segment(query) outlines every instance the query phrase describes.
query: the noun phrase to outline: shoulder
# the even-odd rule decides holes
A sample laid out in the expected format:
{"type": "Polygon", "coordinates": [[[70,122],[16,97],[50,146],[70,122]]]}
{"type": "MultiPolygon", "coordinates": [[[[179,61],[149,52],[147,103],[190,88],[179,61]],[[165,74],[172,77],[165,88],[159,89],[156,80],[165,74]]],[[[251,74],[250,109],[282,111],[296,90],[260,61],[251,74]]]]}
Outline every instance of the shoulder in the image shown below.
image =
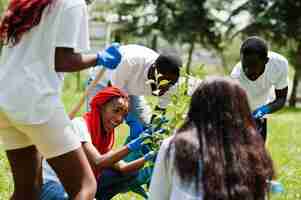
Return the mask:
{"type": "Polygon", "coordinates": [[[268,54],[269,59],[268,64],[276,67],[284,68],[288,66],[288,60],[283,56],[282,55],[275,52],[270,51],[268,54]]]}
{"type": "Polygon", "coordinates": [[[72,1],[68,0],[60,0],[56,2],[59,3],[63,6],[64,6],[64,8],[65,10],[70,9],[76,7],[86,7],[86,3],[85,0],[70,0],[72,1]]]}
{"type": "Polygon", "coordinates": [[[233,68],[230,75],[232,78],[238,78],[241,74],[241,62],[238,62],[233,68]]]}
{"type": "Polygon", "coordinates": [[[91,142],[91,136],[90,136],[88,128],[85,120],[83,120],[85,119],[81,117],[77,117],[72,120],[72,124],[76,135],[77,134],[80,138],[81,142],[91,142]]]}
{"type": "Polygon", "coordinates": [[[140,57],[144,57],[146,58],[150,56],[153,57],[153,56],[157,57],[158,55],[158,53],[151,49],[147,47],[141,45],[133,44],[129,44],[127,45],[123,45],[120,47],[120,51],[122,55],[124,55],[128,57],[135,57],[139,58],[140,57]]]}

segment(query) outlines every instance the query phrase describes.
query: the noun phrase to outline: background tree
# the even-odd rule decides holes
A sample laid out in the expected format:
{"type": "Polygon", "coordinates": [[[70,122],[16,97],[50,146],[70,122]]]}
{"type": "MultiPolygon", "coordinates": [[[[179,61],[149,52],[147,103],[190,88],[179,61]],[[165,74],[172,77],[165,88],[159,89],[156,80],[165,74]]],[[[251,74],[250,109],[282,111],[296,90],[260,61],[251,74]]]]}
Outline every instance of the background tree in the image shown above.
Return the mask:
{"type": "MultiPolygon", "coordinates": [[[[241,30],[235,33],[242,33],[245,35],[249,35],[260,34],[262,35],[276,44],[280,47],[288,49],[286,54],[291,64],[294,68],[295,72],[293,80],[293,86],[291,95],[289,101],[289,105],[295,107],[297,98],[297,90],[301,72],[301,17],[300,13],[301,7],[301,1],[299,0],[249,0],[234,11],[229,19],[230,24],[231,22],[231,18],[237,15],[242,12],[248,12],[250,16],[250,20],[248,24],[241,30]]],[[[231,29],[236,26],[232,24],[231,29]]]]}
{"type": "Polygon", "coordinates": [[[190,68],[192,55],[196,44],[202,45],[203,47],[216,49],[220,48],[221,34],[215,23],[216,21],[209,11],[209,3],[205,0],[130,0],[126,1],[122,1],[117,4],[116,10],[119,16],[123,17],[128,20],[123,20],[123,32],[132,34],[138,37],[143,37],[152,36],[152,45],[156,47],[156,42],[158,37],[162,37],[172,44],[179,43],[180,45],[187,44],[189,45],[188,51],[187,68],[186,72],[190,74],[190,68]]]}

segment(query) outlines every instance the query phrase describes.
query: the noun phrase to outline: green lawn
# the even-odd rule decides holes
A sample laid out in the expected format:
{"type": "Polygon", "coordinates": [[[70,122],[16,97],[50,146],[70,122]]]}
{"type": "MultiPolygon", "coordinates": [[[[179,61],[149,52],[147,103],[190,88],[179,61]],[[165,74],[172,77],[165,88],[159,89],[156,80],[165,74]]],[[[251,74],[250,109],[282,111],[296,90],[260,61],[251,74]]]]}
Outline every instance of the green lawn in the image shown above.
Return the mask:
{"type": "MultiPolygon", "coordinates": [[[[285,190],[284,194],[272,196],[272,200],[296,200],[301,199],[301,133],[301,113],[301,109],[284,109],[284,110],[270,116],[268,127],[269,136],[268,137],[268,147],[273,157],[278,175],[278,179],[284,184],[285,190]]],[[[0,200],[4,200],[8,199],[13,187],[11,179],[12,180],[7,161],[3,150],[0,150],[0,200]]],[[[71,89],[67,92],[65,92],[63,100],[66,104],[66,109],[69,110],[75,103],[79,96],[74,94],[71,89]]],[[[117,131],[117,139],[116,146],[121,145],[123,142],[128,128],[123,124],[117,131]]],[[[135,200],[141,199],[131,193],[119,195],[113,199],[116,200],[135,200]]]]}

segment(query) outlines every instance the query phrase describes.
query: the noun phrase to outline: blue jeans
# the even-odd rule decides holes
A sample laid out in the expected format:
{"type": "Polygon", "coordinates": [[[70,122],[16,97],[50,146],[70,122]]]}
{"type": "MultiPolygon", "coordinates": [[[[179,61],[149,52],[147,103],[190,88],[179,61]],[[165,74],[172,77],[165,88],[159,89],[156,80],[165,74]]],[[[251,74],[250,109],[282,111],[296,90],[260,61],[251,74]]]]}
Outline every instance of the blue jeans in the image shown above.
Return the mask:
{"type": "MultiPolygon", "coordinates": [[[[129,95],[130,101],[129,99],[130,105],[129,113],[132,113],[142,124],[146,125],[150,123],[150,121],[152,113],[150,106],[147,103],[144,97],[144,96],[129,95]]],[[[86,100],[86,108],[88,112],[90,109],[89,103],[93,97],[97,94],[98,91],[102,90],[105,86],[101,85],[102,84],[97,84],[91,91],[86,100]]],[[[86,85],[88,86],[91,82],[93,80],[89,79],[86,85]]]]}
{"type": "Polygon", "coordinates": [[[41,193],[40,196],[40,200],[68,200],[68,196],[64,189],[63,185],[61,183],[54,181],[48,181],[42,185],[41,193]]]}
{"type": "MultiPolygon", "coordinates": [[[[100,177],[97,182],[97,187],[96,200],[110,200],[116,195],[120,193],[125,193],[131,191],[135,192],[141,195],[146,198],[147,197],[146,193],[142,187],[140,187],[141,183],[137,179],[139,176],[140,171],[136,173],[131,173],[126,175],[120,174],[122,173],[110,169],[108,169],[103,171],[100,177]]],[[[43,184],[40,197],[40,200],[68,200],[68,196],[64,189],[63,185],[61,183],[54,181],[48,181],[43,184]]]]}
{"type": "Polygon", "coordinates": [[[134,183],[138,173],[130,173],[126,175],[124,175],[117,171],[110,169],[108,169],[103,171],[100,177],[99,177],[97,190],[96,195],[96,199],[99,200],[109,200],[113,198],[116,195],[120,193],[125,193],[130,191],[131,187],[134,183]]]}

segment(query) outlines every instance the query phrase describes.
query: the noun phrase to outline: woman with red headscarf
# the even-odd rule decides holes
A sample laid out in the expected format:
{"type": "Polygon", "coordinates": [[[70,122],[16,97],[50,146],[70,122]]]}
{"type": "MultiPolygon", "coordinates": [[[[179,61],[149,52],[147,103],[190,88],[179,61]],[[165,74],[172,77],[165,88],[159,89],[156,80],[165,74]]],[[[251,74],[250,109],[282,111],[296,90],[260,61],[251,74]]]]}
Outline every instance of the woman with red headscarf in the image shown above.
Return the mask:
{"type": "Polygon", "coordinates": [[[81,147],[80,141],[74,136],[71,121],[65,111],[60,96],[63,80],[63,72],[70,72],[79,71],[99,64],[113,70],[122,59],[118,49],[118,45],[113,45],[107,48],[103,53],[91,54],[87,55],[81,52],[89,50],[88,12],[85,0],[10,0],[0,24],[0,41],[3,46],[1,58],[0,83],[0,142],[6,152],[13,175],[15,189],[12,198],[18,200],[28,199],[37,200],[42,179],[41,174],[41,157],[46,158],[57,173],[71,199],[93,199],[96,188],[96,183],[86,157],[81,147]],[[78,168],[77,172],[70,170],[70,166],[78,168]]]}
{"type": "MultiPolygon", "coordinates": [[[[141,158],[129,163],[126,163],[121,161],[129,152],[138,151],[142,148],[143,140],[147,138],[146,134],[132,141],[125,146],[113,152],[111,151],[113,147],[115,139],[114,128],[121,124],[128,112],[129,106],[129,100],[126,94],[116,87],[111,86],[105,88],[96,95],[92,100],[90,104],[91,108],[90,112],[85,113],[82,117],[78,117],[72,120],[76,135],[74,136],[79,136],[82,146],[98,181],[98,185],[102,184],[100,177],[104,169],[112,169],[116,172],[124,175],[123,182],[130,180],[130,174],[139,170],[144,165],[145,161],[152,159],[155,155],[151,152],[141,158]]],[[[44,182],[40,199],[42,200],[63,199],[65,193],[64,189],[49,166],[43,162],[44,182]]],[[[108,199],[100,194],[101,195],[96,196],[97,199],[108,199]]],[[[119,182],[120,186],[121,188],[123,184],[119,182]]]]}

